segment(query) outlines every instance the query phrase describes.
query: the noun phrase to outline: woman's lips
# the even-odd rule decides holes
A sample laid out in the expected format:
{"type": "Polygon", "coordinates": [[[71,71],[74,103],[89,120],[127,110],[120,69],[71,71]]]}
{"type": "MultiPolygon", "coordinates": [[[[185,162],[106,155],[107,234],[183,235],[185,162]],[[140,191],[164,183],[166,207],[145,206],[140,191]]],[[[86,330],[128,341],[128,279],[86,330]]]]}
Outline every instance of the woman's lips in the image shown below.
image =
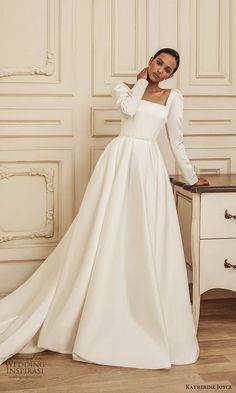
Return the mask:
{"type": "Polygon", "coordinates": [[[159,79],[159,76],[155,73],[153,73],[154,77],[157,79],[159,79]]]}

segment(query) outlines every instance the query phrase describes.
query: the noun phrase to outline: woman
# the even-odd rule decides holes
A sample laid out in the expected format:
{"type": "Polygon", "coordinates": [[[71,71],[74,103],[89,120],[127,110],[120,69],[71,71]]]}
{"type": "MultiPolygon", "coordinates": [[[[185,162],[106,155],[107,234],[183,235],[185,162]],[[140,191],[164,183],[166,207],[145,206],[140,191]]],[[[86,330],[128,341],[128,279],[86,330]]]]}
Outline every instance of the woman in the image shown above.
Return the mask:
{"type": "Polygon", "coordinates": [[[175,205],[169,178],[160,152],[155,140],[162,126],[167,123],[170,142],[177,161],[187,182],[191,184],[208,184],[206,179],[197,177],[186,155],[183,144],[181,123],[182,117],[182,96],[178,90],[160,89],[159,82],[172,77],[179,64],[178,53],[165,47],[149,60],[149,66],[140,72],[133,87],[121,82],[112,85],[112,94],[122,113],[121,134],[110,142],[101,156],[88,184],[79,212],[59,244],[30,278],[12,293],[0,301],[0,363],[17,353],[29,353],[40,352],[46,349],[62,353],[71,353],[74,360],[109,365],[153,369],[170,368],[172,364],[188,364],[197,361],[199,350],[193,323],[183,250],[175,205]]]}

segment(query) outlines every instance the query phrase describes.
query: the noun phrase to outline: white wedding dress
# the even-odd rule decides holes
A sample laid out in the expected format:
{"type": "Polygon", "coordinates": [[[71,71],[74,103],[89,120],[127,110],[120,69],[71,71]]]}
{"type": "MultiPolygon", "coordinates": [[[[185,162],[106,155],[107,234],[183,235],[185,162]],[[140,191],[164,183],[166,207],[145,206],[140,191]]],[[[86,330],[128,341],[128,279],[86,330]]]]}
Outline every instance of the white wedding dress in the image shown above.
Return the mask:
{"type": "Polygon", "coordinates": [[[141,99],[149,81],[140,78],[131,89],[121,81],[112,85],[112,94],[122,113],[121,133],[109,143],[98,161],[86,190],[79,212],[59,244],[35,272],[18,288],[0,301],[0,364],[17,353],[33,353],[48,350],[71,354],[74,360],[109,365],[151,369],[170,368],[172,364],[190,364],[195,362],[200,354],[193,322],[183,250],[177,214],[171,184],[156,139],[165,122],[173,152],[187,183],[192,184],[197,181],[197,176],[186,155],[183,143],[182,120],[183,105],[181,92],[172,89],[165,106],[141,99]]]}

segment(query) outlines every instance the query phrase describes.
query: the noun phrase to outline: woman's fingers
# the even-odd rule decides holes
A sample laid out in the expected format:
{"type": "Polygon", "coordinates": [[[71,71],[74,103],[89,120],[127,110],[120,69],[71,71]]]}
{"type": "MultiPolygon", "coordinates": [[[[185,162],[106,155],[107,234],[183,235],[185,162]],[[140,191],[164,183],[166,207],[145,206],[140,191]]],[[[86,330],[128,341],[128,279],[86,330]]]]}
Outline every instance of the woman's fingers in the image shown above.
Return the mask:
{"type": "Polygon", "coordinates": [[[207,179],[203,177],[199,177],[198,180],[198,182],[193,185],[195,185],[199,186],[204,185],[209,185],[210,184],[208,180],[207,179]]]}
{"type": "Polygon", "coordinates": [[[147,79],[148,75],[148,67],[145,67],[145,68],[141,70],[137,76],[137,80],[140,79],[147,79]]]}

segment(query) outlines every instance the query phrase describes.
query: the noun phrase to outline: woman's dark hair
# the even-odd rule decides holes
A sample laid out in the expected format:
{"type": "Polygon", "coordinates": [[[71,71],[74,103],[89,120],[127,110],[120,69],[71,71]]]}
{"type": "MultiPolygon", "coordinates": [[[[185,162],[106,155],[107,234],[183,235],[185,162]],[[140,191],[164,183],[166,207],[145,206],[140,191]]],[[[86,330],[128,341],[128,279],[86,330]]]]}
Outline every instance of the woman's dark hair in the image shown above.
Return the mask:
{"type": "Polygon", "coordinates": [[[157,51],[153,57],[154,58],[155,58],[161,54],[162,53],[166,53],[172,55],[174,58],[175,56],[176,64],[176,68],[173,70],[172,75],[176,72],[179,66],[180,61],[180,57],[178,52],[171,48],[163,48],[157,51]]]}

